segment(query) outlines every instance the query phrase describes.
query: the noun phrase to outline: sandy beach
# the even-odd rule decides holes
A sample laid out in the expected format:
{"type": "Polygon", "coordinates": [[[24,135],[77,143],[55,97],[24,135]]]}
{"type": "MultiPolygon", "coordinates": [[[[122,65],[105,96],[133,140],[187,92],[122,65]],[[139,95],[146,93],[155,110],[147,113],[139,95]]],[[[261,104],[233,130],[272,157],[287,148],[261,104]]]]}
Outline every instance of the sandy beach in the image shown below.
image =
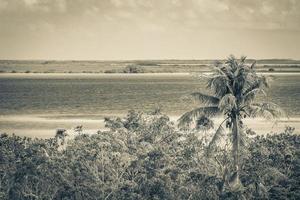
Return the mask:
{"type": "MultiPolygon", "coordinates": [[[[74,128],[79,125],[82,125],[85,133],[91,134],[95,133],[99,130],[106,130],[103,116],[98,115],[81,117],[82,116],[60,116],[46,115],[42,116],[34,115],[16,115],[14,116],[0,116],[0,127],[2,127],[2,133],[7,132],[5,133],[11,134],[13,133],[20,136],[34,137],[41,138],[49,138],[54,136],[57,129],[63,128],[67,130],[70,135],[74,134],[74,128]],[[10,124],[13,125],[12,128],[10,128],[10,124]]],[[[300,129],[300,118],[290,118],[280,119],[276,121],[272,121],[258,118],[259,119],[248,119],[244,120],[244,124],[253,130],[258,134],[270,134],[279,133],[283,132],[286,126],[290,126],[295,128],[297,134],[300,129]]],[[[171,116],[170,118],[175,124],[179,116],[171,116]]],[[[216,126],[221,123],[222,119],[214,119],[215,125],[216,126]]],[[[119,115],[120,117],[123,115],[119,115]]]]}

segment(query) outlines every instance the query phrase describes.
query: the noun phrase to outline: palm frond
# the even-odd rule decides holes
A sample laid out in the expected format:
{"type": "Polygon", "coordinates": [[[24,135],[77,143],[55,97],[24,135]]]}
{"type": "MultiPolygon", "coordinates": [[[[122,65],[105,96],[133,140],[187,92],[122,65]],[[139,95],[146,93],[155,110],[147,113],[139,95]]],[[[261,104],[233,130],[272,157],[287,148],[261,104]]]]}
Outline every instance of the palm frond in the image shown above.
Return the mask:
{"type": "Polygon", "coordinates": [[[244,127],[240,126],[239,129],[239,135],[240,135],[239,139],[240,139],[239,143],[241,147],[245,148],[249,142],[249,139],[245,131],[244,127]]]}
{"type": "Polygon", "coordinates": [[[246,81],[244,86],[242,95],[244,96],[248,93],[255,89],[259,88],[260,87],[259,82],[255,80],[251,80],[250,78],[247,78],[247,81],[246,81]]]}
{"type": "Polygon", "coordinates": [[[264,89],[269,87],[270,78],[268,77],[263,76],[259,76],[255,73],[247,73],[246,78],[245,76],[245,81],[243,89],[243,95],[244,95],[253,90],[259,88],[264,89]]]}
{"type": "Polygon", "coordinates": [[[234,75],[235,77],[234,73],[230,67],[226,66],[225,65],[222,69],[223,73],[226,75],[229,80],[230,80],[234,79],[234,75]]]}
{"type": "Polygon", "coordinates": [[[250,68],[253,69],[254,69],[256,65],[256,61],[255,61],[251,64],[250,68]]]}
{"type": "Polygon", "coordinates": [[[225,62],[227,64],[231,67],[231,70],[232,68],[234,72],[237,68],[238,66],[237,60],[234,55],[230,55],[225,62]]]}
{"type": "MultiPolygon", "coordinates": [[[[226,84],[228,87],[229,85],[230,80],[234,79],[234,75],[232,71],[231,72],[231,68],[226,65],[223,65],[219,67],[214,67],[213,69],[214,73],[208,78],[208,82],[214,80],[214,81],[219,80],[219,81],[222,80],[224,84],[226,84]]],[[[214,92],[216,90],[208,84],[208,88],[213,89],[214,92]]]]}
{"type": "Polygon", "coordinates": [[[262,88],[263,87],[269,88],[270,87],[270,83],[272,79],[271,78],[270,76],[266,76],[263,75],[259,76],[259,84],[262,88]]]}
{"type": "Polygon", "coordinates": [[[196,93],[192,93],[191,95],[194,99],[199,101],[205,104],[206,105],[217,105],[219,102],[219,98],[209,95],[204,94],[199,92],[194,92],[196,93]]]}
{"type": "Polygon", "coordinates": [[[220,65],[218,66],[214,66],[213,69],[214,72],[213,76],[222,76],[226,77],[227,76],[226,72],[225,68],[226,70],[226,66],[220,65]]]}
{"type": "Polygon", "coordinates": [[[237,107],[237,104],[235,96],[229,93],[222,97],[220,101],[218,106],[221,111],[226,112],[230,110],[232,110],[232,109],[237,107]]]}
{"type": "Polygon", "coordinates": [[[184,114],[178,119],[179,123],[178,125],[179,127],[183,127],[187,125],[189,126],[192,122],[194,122],[197,118],[201,116],[212,117],[217,115],[220,114],[220,111],[218,107],[216,106],[210,106],[208,107],[203,107],[197,108],[184,114]]]}
{"type": "Polygon", "coordinates": [[[245,86],[245,81],[246,83],[245,77],[242,71],[245,71],[243,69],[235,71],[238,72],[238,73],[235,78],[232,85],[233,85],[233,91],[236,97],[237,96],[241,96],[242,91],[243,93],[243,89],[245,86]]]}
{"type": "Polygon", "coordinates": [[[217,97],[221,97],[227,93],[229,92],[229,85],[228,80],[226,75],[215,75],[211,77],[210,77],[207,82],[207,88],[212,89],[214,93],[217,97]]]}
{"type": "Polygon", "coordinates": [[[196,129],[202,131],[206,131],[211,129],[214,128],[214,124],[212,120],[205,116],[203,116],[199,117],[196,121],[196,129]]]}
{"type": "Polygon", "coordinates": [[[254,100],[257,94],[258,95],[260,93],[261,93],[266,96],[266,91],[265,93],[264,89],[260,88],[253,88],[253,89],[248,91],[247,93],[243,94],[243,99],[245,104],[249,104],[250,103],[253,101],[254,101],[254,100]]]}
{"type": "Polygon", "coordinates": [[[240,61],[241,63],[245,63],[247,56],[241,56],[240,61]]]}
{"type": "Polygon", "coordinates": [[[252,117],[262,117],[268,119],[273,119],[282,117],[286,117],[286,115],[285,113],[277,104],[273,103],[261,102],[263,103],[254,103],[248,106],[247,106],[246,110],[247,108],[249,112],[252,117]]]}
{"type": "Polygon", "coordinates": [[[240,67],[236,69],[234,73],[235,78],[236,77],[239,77],[240,76],[242,71],[244,70],[242,69],[244,68],[240,67]]]}
{"type": "Polygon", "coordinates": [[[218,128],[214,134],[214,135],[211,141],[210,141],[206,151],[207,155],[209,156],[213,150],[216,145],[217,141],[219,141],[220,138],[224,135],[225,135],[225,130],[222,126],[222,123],[218,128]]]}
{"type": "Polygon", "coordinates": [[[216,60],[213,62],[213,66],[217,68],[223,65],[224,64],[220,61],[216,60]]]}

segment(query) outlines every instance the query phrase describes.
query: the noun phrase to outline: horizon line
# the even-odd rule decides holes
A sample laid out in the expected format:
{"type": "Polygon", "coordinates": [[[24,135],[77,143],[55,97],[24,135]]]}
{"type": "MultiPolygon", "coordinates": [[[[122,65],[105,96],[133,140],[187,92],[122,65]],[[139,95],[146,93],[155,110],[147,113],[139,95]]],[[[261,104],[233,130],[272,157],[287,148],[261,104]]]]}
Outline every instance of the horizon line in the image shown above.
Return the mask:
{"type": "MultiPolygon", "coordinates": [[[[19,58],[13,59],[2,59],[1,57],[0,61],[99,61],[103,62],[116,61],[122,62],[129,61],[209,61],[222,60],[226,60],[226,59],[228,56],[226,58],[218,59],[219,58],[212,59],[206,58],[208,59],[191,59],[185,58],[187,59],[174,58],[156,59],[17,59],[19,58]]],[[[257,60],[255,61],[264,60],[285,60],[296,61],[300,61],[300,58],[261,58],[257,59],[253,58],[248,58],[245,60],[257,60]]]]}

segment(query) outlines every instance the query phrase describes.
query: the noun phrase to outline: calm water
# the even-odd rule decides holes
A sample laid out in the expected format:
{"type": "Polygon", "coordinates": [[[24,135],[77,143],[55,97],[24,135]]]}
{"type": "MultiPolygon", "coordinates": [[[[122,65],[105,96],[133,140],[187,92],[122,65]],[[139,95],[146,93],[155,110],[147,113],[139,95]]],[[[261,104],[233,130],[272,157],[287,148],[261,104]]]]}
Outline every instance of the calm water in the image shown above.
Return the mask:
{"type": "MultiPolygon", "coordinates": [[[[156,107],[160,106],[164,112],[170,115],[179,115],[188,110],[193,108],[196,104],[182,97],[196,91],[204,90],[205,86],[204,81],[195,79],[191,76],[182,74],[176,75],[114,75],[44,75],[0,76],[0,130],[10,130],[26,128],[30,129],[38,127],[38,122],[42,123],[46,123],[47,119],[52,120],[65,119],[75,123],[76,119],[86,119],[90,120],[103,118],[103,116],[112,115],[125,114],[129,109],[144,110],[148,111],[156,107]],[[30,116],[32,124],[30,127],[26,121],[21,119],[30,116]]],[[[272,83],[272,87],[269,91],[268,99],[278,104],[292,117],[300,117],[300,75],[295,75],[276,75],[272,83]]],[[[53,126],[44,124],[43,128],[54,128],[53,126]]],[[[64,125],[62,121],[55,127],[64,125]]]]}

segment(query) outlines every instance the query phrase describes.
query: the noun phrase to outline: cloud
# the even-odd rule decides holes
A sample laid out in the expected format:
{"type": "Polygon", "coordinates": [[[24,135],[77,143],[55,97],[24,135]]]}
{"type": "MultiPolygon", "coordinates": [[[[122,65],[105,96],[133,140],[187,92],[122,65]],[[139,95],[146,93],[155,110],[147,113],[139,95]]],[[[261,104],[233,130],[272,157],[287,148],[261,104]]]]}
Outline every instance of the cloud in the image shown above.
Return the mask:
{"type": "Polygon", "coordinates": [[[0,13],[2,9],[3,10],[6,9],[6,8],[8,4],[8,2],[3,0],[0,0],[0,13]]]}
{"type": "MultiPolygon", "coordinates": [[[[213,37],[221,37],[225,32],[233,39],[229,31],[248,33],[254,33],[270,31],[276,32],[280,31],[287,32],[295,37],[295,33],[300,31],[300,0],[179,0],[0,0],[0,42],[11,43],[15,41],[28,45],[28,41],[34,41],[46,47],[51,42],[60,41],[65,47],[91,45],[96,50],[98,45],[113,43],[120,49],[125,48],[126,42],[120,41],[121,39],[137,43],[152,45],[160,42],[170,48],[175,49],[174,44],[182,37],[190,37],[181,40],[181,45],[187,48],[187,44],[193,40],[197,42],[199,37],[204,39],[198,42],[216,41],[213,37]],[[216,35],[210,34],[213,32],[221,33],[216,35]]],[[[266,37],[262,34],[257,34],[256,37],[266,37]]],[[[282,38],[287,37],[288,34],[283,34],[282,38]]],[[[236,39],[243,37],[235,35],[236,39]]]]}
{"type": "Polygon", "coordinates": [[[38,3],[38,0],[24,0],[24,3],[29,6],[30,6],[34,5],[38,3]]]}
{"type": "Polygon", "coordinates": [[[23,0],[23,4],[18,0],[0,0],[0,10],[2,7],[2,15],[10,16],[12,20],[20,18],[24,21],[31,21],[33,16],[38,16],[57,23],[61,20],[51,16],[60,13],[64,13],[63,17],[80,17],[91,11],[91,9],[98,10],[98,17],[108,16],[112,18],[128,19],[133,20],[127,22],[134,24],[138,21],[146,21],[151,20],[163,26],[167,24],[180,24],[189,26],[189,24],[199,24],[199,27],[218,28],[237,28],[270,29],[300,29],[300,16],[299,12],[300,6],[300,1],[292,0],[253,0],[249,1],[241,0],[166,0],[162,1],[148,0],[103,0],[99,1],[95,0],[23,0]],[[3,13],[3,7],[8,8],[3,13]]]}

